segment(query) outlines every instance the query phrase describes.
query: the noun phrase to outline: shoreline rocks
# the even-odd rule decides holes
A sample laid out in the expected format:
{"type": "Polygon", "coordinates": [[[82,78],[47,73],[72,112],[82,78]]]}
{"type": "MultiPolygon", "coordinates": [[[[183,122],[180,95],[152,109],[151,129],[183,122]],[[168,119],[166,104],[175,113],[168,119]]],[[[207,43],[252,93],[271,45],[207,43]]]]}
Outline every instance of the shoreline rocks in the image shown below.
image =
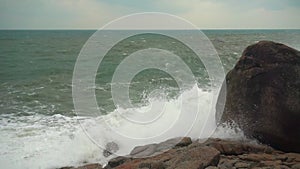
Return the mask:
{"type": "MultiPolygon", "coordinates": [[[[266,169],[300,169],[300,124],[300,81],[300,52],[285,45],[278,43],[267,41],[263,41],[246,48],[242,56],[234,68],[227,75],[222,91],[227,88],[226,102],[219,100],[217,107],[217,113],[222,113],[218,105],[225,105],[225,109],[222,117],[215,117],[223,122],[230,122],[234,121],[244,132],[247,137],[254,138],[267,145],[253,143],[253,141],[245,140],[234,140],[211,138],[205,141],[197,140],[192,141],[189,137],[171,139],[161,143],[135,147],[128,156],[112,158],[104,168],[99,164],[91,164],[80,167],[65,167],[61,169],[232,169],[239,169],[246,168],[257,169],[261,168],[266,169]]],[[[119,148],[112,143],[107,149],[114,151],[119,148]]],[[[105,152],[105,155],[110,155],[110,153],[105,152]]]]}
{"type": "Polygon", "coordinates": [[[226,75],[226,82],[223,86],[221,94],[224,94],[224,88],[227,87],[226,96],[226,101],[219,99],[217,106],[217,119],[221,119],[220,123],[229,122],[234,122],[242,129],[247,137],[256,139],[263,143],[283,151],[292,152],[300,152],[300,89],[300,52],[283,44],[267,41],[262,41],[247,47],[244,51],[241,57],[233,69],[226,75]],[[225,104],[222,117],[220,117],[221,111],[219,107],[225,104]]]}
{"type": "MultiPolygon", "coordinates": [[[[274,149],[265,145],[254,143],[248,140],[228,140],[212,138],[205,141],[195,140],[188,144],[182,144],[182,146],[175,146],[168,150],[162,153],[147,157],[141,158],[135,158],[129,155],[124,157],[118,157],[111,159],[105,167],[101,167],[100,164],[91,164],[76,168],[66,167],[63,169],[229,169],[233,168],[237,169],[244,168],[260,168],[271,169],[275,168],[282,169],[295,169],[299,168],[300,160],[300,154],[294,153],[286,153],[274,149]]],[[[156,145],[160,146],[165,145],[168,140],[156,145]]],[[[191,138],[186,138],[184,139],[188,140],[191,138]]]]}

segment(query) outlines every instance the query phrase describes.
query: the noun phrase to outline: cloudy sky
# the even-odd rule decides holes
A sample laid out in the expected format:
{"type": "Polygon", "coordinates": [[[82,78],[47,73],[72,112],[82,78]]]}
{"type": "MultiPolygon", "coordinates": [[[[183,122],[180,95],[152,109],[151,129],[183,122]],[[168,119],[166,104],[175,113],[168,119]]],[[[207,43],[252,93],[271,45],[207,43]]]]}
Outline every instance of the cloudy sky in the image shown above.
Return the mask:
{"type": "Polygon", "coordinates": [[[265,28],[300,28],[300,0],[0,0],[0,29],[97,29],[112,20],[128,14],[144,12],[163,12],[179,16],[184,18],[201,28],[206,29],[212,29],[229,28],[233,29],[244,28],[265,28]]]}

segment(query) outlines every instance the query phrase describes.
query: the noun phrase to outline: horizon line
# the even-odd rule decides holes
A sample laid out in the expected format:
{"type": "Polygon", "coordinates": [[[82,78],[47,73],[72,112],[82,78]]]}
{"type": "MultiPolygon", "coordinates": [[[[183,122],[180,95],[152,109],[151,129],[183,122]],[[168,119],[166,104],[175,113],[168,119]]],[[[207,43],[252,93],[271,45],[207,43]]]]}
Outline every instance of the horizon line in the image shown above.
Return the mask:
{"type": "MultiPolygon", "coordinates": [[[[103,29],[104,30],[141,30],[184,30],[182,31],[187,30],[300,30],[300,28],[202,28],[204,29],[198,28],[200,29],[103,29]]],[[[43,30],[47,31],[54,30],[52,31],[59,30],[57,31],[62,30],[81,30],[94,31],[101,30],[101,29],[89,28],[48,28],[50,29],[46,28],[0,28],[0,31],[11,31],[9,30],[15,31],[13,30],[17,31],[20,30],[20,31],[24,30],[33,31],[43,31],[43,30]]]]}

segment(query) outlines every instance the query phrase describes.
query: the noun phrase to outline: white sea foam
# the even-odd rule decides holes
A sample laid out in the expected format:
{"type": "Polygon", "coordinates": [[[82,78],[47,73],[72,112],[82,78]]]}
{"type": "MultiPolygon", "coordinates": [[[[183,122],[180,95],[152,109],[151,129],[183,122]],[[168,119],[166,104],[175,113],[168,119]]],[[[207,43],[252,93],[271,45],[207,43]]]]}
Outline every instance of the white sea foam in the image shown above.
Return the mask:
{"type": "MultiPolygon", "coordinates": [[[[107,115],[95,118],[87,117],[67,117],[62,115],[44,116],[40,115],[24,116],[20,117],[4,115],[0,116],[0,163],[2,168],[8,168],[12,169],[23,168],[28,168],[32,169],[39,168],[53,168],[65,166],[76,166],[85,163],[98,162],[105,164],[109,159],[103,157],[101,147],[107,143],[113,141],[117,143],[120,148],[117,154],[128,154],[135,146],[164,141],[169,138],[186,135],[195,138],[207,138],[213,133],[215,127],[214,115],[209,115],[210,105],[210,101],[212,93],[195,87],[182,93],[181,97],[185,98],[182,102],[187,108],[183,109],[179,106],[180,99],[167,100],[155,97],[150,99],[151,106],[161,105],[163,102],[164,108],[163,114],[156,114],[160,118],[144,125],[130,122],[124,118],[139,117],[135,119],[141,120],[156,117],[151,115],[157,109],[152,109],[147,106],[134,109],[139,111],[132,111],[133,109],[125,109],[119,108],[107,115]],[[199,105],[199,111],[194,123],[188,133],[184,126],[188,126],[194,122],[191,119],[191,113],[195,112],[195,106],[199,105]],[[199,98],[191,97],[194,92],[200,92],[199,98]],[[142,116],[136,113],[145,111],[146,110],[152,110],[142,116]],[[87,136],[81,126],[91,135],[87,136]],[[178,114],[181,114],[180,121],[178,119],[178,114]],[[140,138],[131,139],[138,136],[140,138]],[[96,145],[93,141],[97,143],[100,147],[96,145]]],[[[241,131],[225,126],[217,129],[213,136],[221,138],[242,138],[244,137],[241,131]]]]}

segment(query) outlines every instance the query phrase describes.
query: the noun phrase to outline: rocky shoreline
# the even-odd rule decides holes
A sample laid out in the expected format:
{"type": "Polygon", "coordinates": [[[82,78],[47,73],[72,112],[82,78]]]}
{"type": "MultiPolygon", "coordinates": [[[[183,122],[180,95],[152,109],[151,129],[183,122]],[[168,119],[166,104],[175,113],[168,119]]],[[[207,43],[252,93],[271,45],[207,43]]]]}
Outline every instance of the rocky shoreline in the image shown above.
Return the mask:
{"type": "MultiPolygon", "coordinates": [[[[277,150],[265,145],[254,143],[253,141],[245,140],[236,140],[214,139],[212,138],[205,141],[197,140],[192,141],[189,137],[184,137],[177,145],[172,148],[167,150],[161,149],[160,152],[154,152],[158,155],[149,154],[149,157],[141,158],[134,158],[140,155],[147,153],[149,153],[149,148],[153,145],[147,145],[135,148],[128,156],[112,158],[104,168],[99,164],[91,164],[79,167],[64,167],[60,169],[229,169],[233,168],[237,169],[242,168],[256,168],[271,169],[275,168],[282,169],[300,169],[300,153],[288,153],[277,150]]],[[[155,145],[158,147],[168,147],[167,144],[174,139],[172,139],[155,145]]]]}
{"type": "Polygon", "coordinates": [[[246,48],[241,58],[235,66],[227,75],[219,96],[226,94],[226,100],[219,99],[216,106],[217,114],[217,121],[224,123],[234,122],[240,127],[247,137],[265,144],[260,144],[254,143],[248,140],[225,140],[220,139],[196,140],[192,141],[191,138],[174,138],[158,144],[152,144],[134,148],[128,156],[113,158],[104,168],[99,164],[91,164],[76,168],[72,167],[65,167],[61,169],[170,169],[229,169],[233,168],[237,169],[241,168],[288,169],[300,169],[300,103],[300,52],[283,44],[269,41],[261,41],[246,48]],[[271,145],[273,148],[266,145],[271,145]]]}

